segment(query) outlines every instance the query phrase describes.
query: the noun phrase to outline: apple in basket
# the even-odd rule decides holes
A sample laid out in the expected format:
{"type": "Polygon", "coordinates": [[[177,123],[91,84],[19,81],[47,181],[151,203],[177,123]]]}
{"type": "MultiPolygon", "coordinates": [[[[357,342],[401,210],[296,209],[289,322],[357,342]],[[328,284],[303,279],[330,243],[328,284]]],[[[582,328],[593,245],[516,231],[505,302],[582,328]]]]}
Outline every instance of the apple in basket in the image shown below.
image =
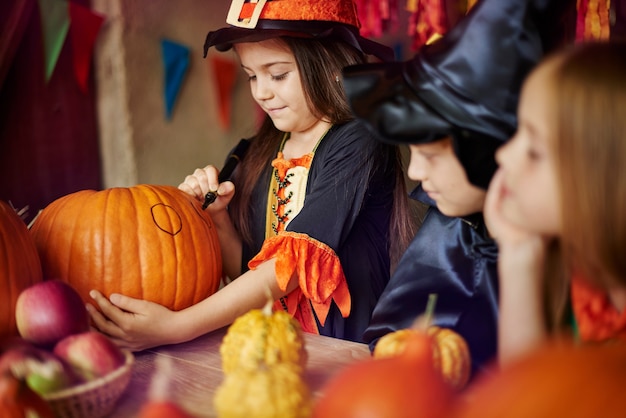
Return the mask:
{"type": "Polygon", "coordinates": [[[92,380],[106,375],[122,366],[125,361],[125,356],[122,350],[107,337],[99,332],[93,331],[88,331],[82,333],[71,335],[63,339],[56,344],[53,350],[54,354],[71,366],[74,372],[86,380],[92,380]]]}
{"type": "Polygon", "coordinates": [[[66,388],[75,384],[80,383],[81,379],[75,375],[70,367],[52,353],[48,351],[37,347],[28,343],[18,343],[7,348],[0,356],[0,373],[9,372],[16,376],[21,376],[30,388],[39,394],[42,395],[66,388]]]}

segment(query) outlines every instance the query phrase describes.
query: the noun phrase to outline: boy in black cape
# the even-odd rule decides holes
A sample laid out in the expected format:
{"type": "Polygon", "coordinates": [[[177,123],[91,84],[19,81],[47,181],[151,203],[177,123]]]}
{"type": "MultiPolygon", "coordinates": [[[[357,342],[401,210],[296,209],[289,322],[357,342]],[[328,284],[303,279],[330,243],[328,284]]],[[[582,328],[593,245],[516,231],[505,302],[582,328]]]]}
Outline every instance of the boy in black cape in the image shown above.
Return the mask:
{"type": "Polygon", "coordinates": [[[408,327],[425,309],[429,294],[436,293],[438,298],[432,325],[451,329],[463,336],[469,346],[473,373],[496,357],[497,345],[498,296],[497,247],[486,229],[482,215],[486,189],[496,169],[495,150],[510,138],[516,129],[518,96],[524,78],[544,54],[555,37],[541,26],[554,29],[554,22],[563,15],[565,1],[486,0],[478,2],[462,20],[441,39],[422,48],[412,61],[351,66],[344,70],[344,85],[354,113],[383,143],[408,144],[412,154],[407,176],[421,183],[410,195],[429,206],[424,222],[402,258],[377,304],[364,338],[373,350],[379,338],[391,332],[408,327]]]}

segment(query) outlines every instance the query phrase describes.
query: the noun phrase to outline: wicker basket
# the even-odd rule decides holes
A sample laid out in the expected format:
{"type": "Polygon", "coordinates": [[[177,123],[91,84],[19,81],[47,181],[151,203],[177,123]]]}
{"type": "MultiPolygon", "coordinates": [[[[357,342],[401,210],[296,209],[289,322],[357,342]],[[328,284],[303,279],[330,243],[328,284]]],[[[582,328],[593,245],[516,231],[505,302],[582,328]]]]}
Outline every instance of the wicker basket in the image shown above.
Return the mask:
{"type": "Polygon", "coordinates": [[[62,418],[100,418],[110,413],[118,399],[126,388],[130,380],[134,358],[133,354],[129,351],[124,351],[126,360],[124,365],[107,375],[97,379],[52,393],[45,395],[44,398],[51,406],[57,417],[62,418]]]}

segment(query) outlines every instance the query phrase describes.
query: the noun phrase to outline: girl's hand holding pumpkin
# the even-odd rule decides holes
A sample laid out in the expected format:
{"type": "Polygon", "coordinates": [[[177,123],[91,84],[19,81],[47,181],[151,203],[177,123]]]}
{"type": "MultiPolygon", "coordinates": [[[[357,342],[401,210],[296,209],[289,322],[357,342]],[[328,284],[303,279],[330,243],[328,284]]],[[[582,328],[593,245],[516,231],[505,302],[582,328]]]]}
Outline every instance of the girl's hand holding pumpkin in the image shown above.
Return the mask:
{"type": "Polygon", "coordinates": [[[98,310],[90,304],[87,304],[87,309],[97,329],[108,336],[120,347],[133,351],[137,351],[164,344],[179,342],[176,331],[182,328],[175,322],[176,312],[156,303],[113,293],[108,300],[99,291],[91,290],[90,295],[101,310],[98,310]]]}

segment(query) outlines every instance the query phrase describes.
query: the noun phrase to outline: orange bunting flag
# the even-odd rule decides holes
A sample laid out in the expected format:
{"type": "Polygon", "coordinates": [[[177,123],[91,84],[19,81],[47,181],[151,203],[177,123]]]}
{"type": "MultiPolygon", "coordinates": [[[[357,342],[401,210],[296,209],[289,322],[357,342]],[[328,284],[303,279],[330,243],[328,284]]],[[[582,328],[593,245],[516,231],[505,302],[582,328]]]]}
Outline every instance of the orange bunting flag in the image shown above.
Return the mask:
{"type": "Polygon", "coordinates": [[[444,34],[448,29],[447,17],[444,0],[407,0],[407,9],[411,14],[409,22],[409,31],[408,35],[413,37],[412,49],[417,50],[434,39],[436,39],[444,34]]]}
{"type": "Polygon", "coordinates": [[[610,24],[609,20],[610,10],[610,0],[577,0],[576,41],[597,40],[608,40],[610,36],[610,24]]]}
{"type": "Polygon", "coordinates": [[[93,48],[100,28],[104,21],[104,17],[91,11],[91,10],[73,2],[69,2],[69,6],[70,20],[71,18],[70,36],[73,52],[73,64],[75,76],[82,91],[86,93],[88,90],[87,83],[89,74],[91,67],[93,48]]]}
{"type": "Polygon", "coordinates": [[[230,127],[232,94],[236,79],[237,70],[236,65],[232,60],[222,58],[216,55],[211,55],[209,62],[213,73],[218,95],[220,124],[224,130],[228,130],[230,127]]]}
{"type": "Polygon", "coordinates": [[[398,4],[397,0],[356,0],[357,13],[361,24],[360,33],[366,37],[380,37],[388,33],[393,33],[397,30],[398,24],[397,15],[398,17],[398,4]]]}

